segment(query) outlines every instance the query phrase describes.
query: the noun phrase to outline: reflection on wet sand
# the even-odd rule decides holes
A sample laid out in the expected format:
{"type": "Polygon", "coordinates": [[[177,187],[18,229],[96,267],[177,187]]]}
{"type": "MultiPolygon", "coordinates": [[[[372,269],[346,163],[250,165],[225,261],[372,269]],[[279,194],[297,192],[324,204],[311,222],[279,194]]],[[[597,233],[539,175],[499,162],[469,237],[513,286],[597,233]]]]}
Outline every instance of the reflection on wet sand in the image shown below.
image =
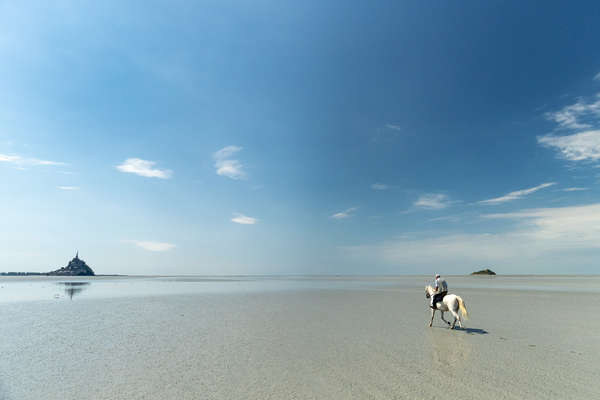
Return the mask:
{"type": "Polygon", "coordinates": [[[472,347],[464,334],[452,331],[445,327],[443,328],[430,328],[428,336],[429,345],[428,347],[431,351],[431,366],[437,375],[450,377],[454,377],[461,368],[464,365],[470,360],[472,347]]]}
{"type": "Polygon", "coordinates": [[[87,288],[90,284],[90,282],[59,282],[56,284],[63,286],[64,286],[64,291],[69,297],[72,301],[73,296],[78,294],[80,293],[87,288]]]}

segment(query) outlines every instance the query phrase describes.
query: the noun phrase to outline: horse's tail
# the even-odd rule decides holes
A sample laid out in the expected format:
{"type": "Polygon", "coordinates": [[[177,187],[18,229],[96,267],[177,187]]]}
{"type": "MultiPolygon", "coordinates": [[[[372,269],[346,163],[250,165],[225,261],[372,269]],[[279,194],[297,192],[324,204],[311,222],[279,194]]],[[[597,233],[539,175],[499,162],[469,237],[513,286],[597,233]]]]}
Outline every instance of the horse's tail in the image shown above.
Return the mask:
{"type": "Polygon", "coordinates": [[[469,318],[468,312],[466,308],[466,306],[464,302],[460,296],[457,296],[457,297],[459,304],[459,308],[464,318],[467,319],[469,318]]]}

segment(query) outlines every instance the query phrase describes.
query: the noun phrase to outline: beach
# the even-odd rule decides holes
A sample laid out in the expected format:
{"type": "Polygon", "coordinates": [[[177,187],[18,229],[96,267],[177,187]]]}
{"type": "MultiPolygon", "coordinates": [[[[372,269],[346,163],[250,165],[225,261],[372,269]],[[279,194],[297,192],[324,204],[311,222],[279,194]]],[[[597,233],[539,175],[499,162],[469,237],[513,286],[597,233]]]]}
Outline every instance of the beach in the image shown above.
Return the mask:
{"type": "Polygon", "coordinates": [[[464,329],[448,330],[437,315],[432,328],[428,327],[430,315],[422,287],[430,277],[343,278],[279,278],[203,280],[194,278],[84,279],[74,281],[90,282],[78,293],[68,292],[63,283],[49,279],[1,279],[0,302],[1,331],[0,400],[35,399],[379,399],[490,398],[497,399],[592,399],[599,393],[600,322],[594,305],[600,277],[449,277],[450,293],[459,294],[465,301],[471,318],[464,322],[464,329]],[[43,298],[17,296],[23,286],[43,294],[43,298]]]}

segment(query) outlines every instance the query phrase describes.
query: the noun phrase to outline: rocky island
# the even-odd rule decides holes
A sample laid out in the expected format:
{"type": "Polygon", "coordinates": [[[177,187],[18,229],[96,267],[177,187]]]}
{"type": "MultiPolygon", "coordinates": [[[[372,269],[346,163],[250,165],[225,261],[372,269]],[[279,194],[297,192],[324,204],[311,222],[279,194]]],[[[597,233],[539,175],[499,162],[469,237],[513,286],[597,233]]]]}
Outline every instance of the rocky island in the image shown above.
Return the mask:
{"type": "Polygon", "coordinates": [[[45,273],[37,272],[4,272],[0,273],[0,276],[95,276],[94,271],[82,260],[78,256],[78,251],[75,257],[68,264],[68,265],[59,269],[45,273]]]}
{"type": "Polygon", "coordinates": [[[68,265],[57,270],[49,272],[45,275],[54,276],[94,276],[95,274],[93,270],[82,260],[78,256],[78,251],[75,257],[68,264],[68,265]]]}
{"type": "Polygon", "coordinates": [[[493,271],[489,269],[485,269],[471,273],[471,275],[495,275],[497,274],[493,271]]]}

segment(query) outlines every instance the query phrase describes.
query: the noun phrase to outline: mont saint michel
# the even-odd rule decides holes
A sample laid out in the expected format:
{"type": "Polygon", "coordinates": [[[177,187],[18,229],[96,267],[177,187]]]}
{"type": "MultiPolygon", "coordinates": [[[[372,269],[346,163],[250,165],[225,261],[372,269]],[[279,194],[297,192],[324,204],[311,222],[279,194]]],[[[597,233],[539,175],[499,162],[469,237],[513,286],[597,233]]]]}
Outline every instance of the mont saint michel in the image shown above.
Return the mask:
{"type": "Polygon", "coordinates": [[[78,256],[78,251],[75,256],[68,264],[68,265],[57,270],[47,273],[47,275],[56,276],[94,276],[95,274],[93,270],[81,259],[78,256]]]}

